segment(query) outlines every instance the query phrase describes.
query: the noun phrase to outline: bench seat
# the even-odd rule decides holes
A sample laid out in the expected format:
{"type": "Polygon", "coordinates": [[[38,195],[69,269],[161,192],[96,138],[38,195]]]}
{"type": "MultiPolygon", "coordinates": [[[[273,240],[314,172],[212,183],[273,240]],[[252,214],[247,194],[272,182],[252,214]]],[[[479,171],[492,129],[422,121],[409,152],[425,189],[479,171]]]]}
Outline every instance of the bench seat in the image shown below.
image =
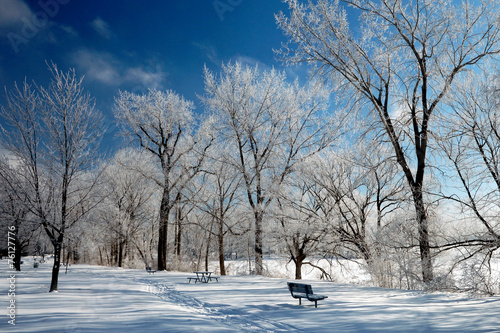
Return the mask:
{"type": "Polygon", "coordinates": [[[308,299],[310,301],[315,303],[315,308],[317,308],[317,301],[322,300],[329,297],[328,296],[315,294],[314,295],[311,285],[292,282],[288,282],[287,284],[292,297],[297,299],[298,297],[299,301],[299,305],[301,305],[301,299],[304,298],[308,299]]]}

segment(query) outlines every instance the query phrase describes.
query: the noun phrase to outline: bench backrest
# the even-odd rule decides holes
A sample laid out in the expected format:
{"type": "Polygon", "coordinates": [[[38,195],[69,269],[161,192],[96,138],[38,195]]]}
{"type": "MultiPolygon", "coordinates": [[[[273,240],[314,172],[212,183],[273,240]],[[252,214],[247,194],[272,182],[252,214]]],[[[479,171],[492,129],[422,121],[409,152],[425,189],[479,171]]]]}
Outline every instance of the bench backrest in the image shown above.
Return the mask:
{"type": "Polygon", "coordinates": [[[298,283],[290,282],[286,283],[288,284],[289,289],[293,296],[294,293],[309,294],[313,294],[312,288],[311,285],[298,283]]]}

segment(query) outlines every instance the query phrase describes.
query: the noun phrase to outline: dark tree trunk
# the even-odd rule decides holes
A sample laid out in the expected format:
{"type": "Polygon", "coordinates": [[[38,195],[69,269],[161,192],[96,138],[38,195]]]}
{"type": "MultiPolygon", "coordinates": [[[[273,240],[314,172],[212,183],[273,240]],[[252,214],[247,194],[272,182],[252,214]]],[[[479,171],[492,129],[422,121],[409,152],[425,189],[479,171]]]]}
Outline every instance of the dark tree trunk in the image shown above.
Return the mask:
{"type": "Polygon", "coordinates": [[[263,249],[262,232],[263,216],[262,212],[256,212],[255,215],[255,243],[254,247],[255,257],[255,272],[258,276],[263,274],[263,249]]]}
{"type": "MultiPolygon", "coordinates": [[[[421,129],[419,131],[419,126],[414,115],[413,123],[415,146],[417,162],[417,168],[414,177],[405,157],[405,153],[400,144],[399,137],[396,133],[389,114],[387,101],[384,105],[380,105],[382,112],[381,116],[385,121],[385,128],[390,138],[395,151],[398,164],[401,166],[407,181],[411,189],[414,203],[419,235],[419,244],[422,276],[423,282],[427,283],[433,280],[433,271],[429,235],[427,215],[423,195],[424,176],[426,167],[426,162],[428,127],[428,121],[431,113],[424,106],[424,113],[425,117],[422,121],[421,129]]],[[[426,105],[425,90],[423,87],[423,104],[426,105]]]]}
{"type": "Polygon", "coordinates": [[[164,188],[160,209],[159,233],[158,248],[158,271],[167,270],[167,247],[168,235],[169,201],[169,195],[168,191],[164,188]]]}
{"type": "Polygon", "coordinates": [[[304,261],[306,259],[306,255],[302,253],[298,254],[293,260],[296,266],[295,273],[295,279],[300,280],[302,279],[301,269],[304,261]]]}
{"type": "Polygon", "coordinates": [[[415,191],[414,196],[414,201],[416,213],[418,221],[419,246],[421,262],[421,266],[423,281],[425,283],[431,282],[434,278],[433,273],[432,257],[430,249],[429,231],[428,226],[428,221],[423,200],[422,192],[421,188],[415,191]]]}
{"type": "Polygon", "coordinates": [[[17,233],[14,238],[14,247],[15,245],[14,252],[14,257],[13,264],[16,271],[21,271],[21,262],[22,252],[21,245],[18,238],[18,237],[17,233]]]}
{"type": "Polygon", "coordinates": [[[53,240],[54,254],[54,262],[52,272],[52,277],[49,292],[53,292],[58,290],[58,279],[60,268],[62,250],[62,246],[64,238],[63,234],[60,234],[56,240],[53,240]]]}
{"type": "Polygon", "coordinates": [[[219,261],[220,275],[226,275],[225,267],[224,248],[224,240],[223,225],[222,221],[219,221],[218,226],[218,251],[219,261]]]}
{"type": "Polygon", "coordinates": [[[123,267],[123,263],[124,251],[125,241],[119,241],[118,256],[118,267],[123,267]]]}

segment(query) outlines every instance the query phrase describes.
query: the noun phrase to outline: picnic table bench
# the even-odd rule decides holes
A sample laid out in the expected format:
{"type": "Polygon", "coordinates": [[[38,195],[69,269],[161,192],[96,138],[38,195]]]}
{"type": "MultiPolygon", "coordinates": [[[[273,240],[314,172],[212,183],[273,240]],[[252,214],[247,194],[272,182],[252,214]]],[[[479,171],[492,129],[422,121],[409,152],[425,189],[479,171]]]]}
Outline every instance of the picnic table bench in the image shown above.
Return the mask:
{"type": "Polygon", "coordinates": [[[152,270],[152,268],[150,267],[146,267],[146,271],[150,274],[154,274],[156,271],[157,270],[152,270]]]}
{"type": "Polygon", "coordinates": [[[287,282],[290,293],[293,298],[298,298],[299,300],[299,305],[301,305],[301,299],[304,298],[308,299],[310,301],[315,303],[315,308],[317,308],[317,302],[318,300],[322,300],[329,297],[328,296],[315,294],[313,293],[312,286],[307,284],[298,283],[292,282],[287,282]]]}
{"type": "Polygon", "coordinates": [[[191,280],[194,280],[196,284],[197,282],[208,283],[209,281],[216,280],[218,283],[218,276],[214,276],[213,277],[212,272],[201,271],[197,271],[199,272],[193,272],[197,275],[196,276],[188,277],[187,278],[190,284],[191,280]]]}

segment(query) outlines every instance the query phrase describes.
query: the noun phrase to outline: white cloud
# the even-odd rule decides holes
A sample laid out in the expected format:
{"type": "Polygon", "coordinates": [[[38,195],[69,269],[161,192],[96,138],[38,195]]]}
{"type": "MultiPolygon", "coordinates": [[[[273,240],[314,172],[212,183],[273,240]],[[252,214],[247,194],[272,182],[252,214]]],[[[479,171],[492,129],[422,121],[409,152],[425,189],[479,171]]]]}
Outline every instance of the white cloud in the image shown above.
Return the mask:
{"type": "Polygon", "coordinates": [[[82,49],[73,54],[72,58],[79,68],[80,68],[84,71],[87,78],[93,80],[109,85],[119,85],[121,80],[118,70],[119,64],[112,56],[106,53],[101,53],[82,49]]]}
{"type": "Polygon", "coordinates": [[[148,71],[141,67],[137,67],[133,68],[129,68],[126,74],[123,79],[128,82],[136,82],[143,86],[154,89],[161,89],[163,82],[166,78],[166,74],[158,68],[154,71],[148,71]]]}
{"type": "Polygon", "coordinates": [[[78,36],[78,33],[73,27],[65,25],[59,25],[60,29],[69,35],[74,36],[78,36]]]}
{"type": "Polygon", "coordinates": [[[129,66],[109,53],[94,51],[86,49],[81,49],[72,55],[73,62],[84,72],[87,79],[99,82],[110,86],[114,86],[118,87],[125,84],[136,84],[137,91],[140,86],[144,90],[151,88],[161,89],[166,79],[167,75],[158,64],[153,68],[142,66],[129,66]]]}
{"type": "Polygon", "coordinates": [[[0,28],[9,28],[21,24],[23,17],[28,19],[32,18],[34,14],[26,3],[21,0],[0,0],[0,28]]]}
{"type": "Polygon", "coordinates": [[[220,66],[222,62],[221,61],[218,55],[217,51],[215,47],[212,43],[208,42],[200,42],[202,43],[196,42],[191,43],[197,48],[203,52],[205,57],[212,63],[218,66],[220,66]]]}
{"type": "Polygon", "coordinates": [[[108,23],[99,17],[95,18],[90,24],[93,29],[100,35],[105,39],[109,39],[113,37],[113,33],[110,28],[108,23]]]}
{"type": "Polygon", "coordinates": [[[58,43],[58,38],[61,32],[74,36],[78,35],[74,28],[68,26],[59,24],[50,19],[59,13],[61,5],[57,2],[43,1],[37,2],[38,6],[34,6],[33,10],[28,6],[25,0],[0,0],[0,36],[6,36],[15,53],[27,47],[26,44],[34,42],[31,46],[36,48],[37,45],[44,43],[58,43]],[[35,9],[39,9],[34,12],[35,9]]]}

